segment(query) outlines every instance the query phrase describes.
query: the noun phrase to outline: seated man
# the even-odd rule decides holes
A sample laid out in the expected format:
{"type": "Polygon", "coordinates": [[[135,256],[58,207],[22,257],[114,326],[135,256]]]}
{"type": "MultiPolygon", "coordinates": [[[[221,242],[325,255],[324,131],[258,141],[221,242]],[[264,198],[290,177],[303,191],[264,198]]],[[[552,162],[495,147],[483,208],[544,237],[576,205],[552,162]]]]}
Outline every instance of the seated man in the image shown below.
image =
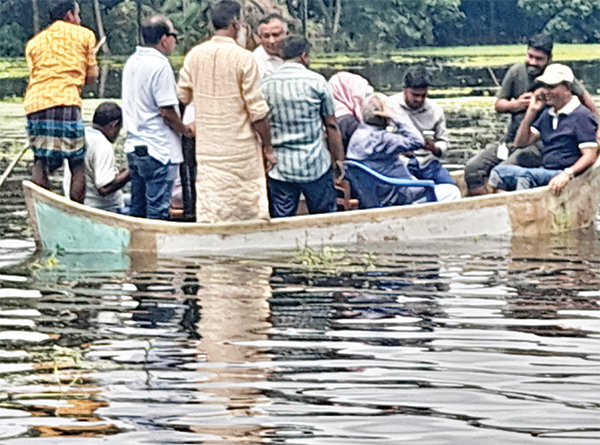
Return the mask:
{"type": "Polygon", "coordinates": [[[403,78],[403,92],[389,98],[389,102],[393,108],[395,113],[408,115],[416,127],[424,136],[425,141],[424,145],[412,153],[404,153],[409,157],[408,166],[410,173],[419,179],[433,180],[437,184],[455,184],[447,169],[443,167],[439,160],[447,150],[449,143],[444,112],[438,104],[427,97],[430,84],[430,76],[424,67],[416,66],[408,69],[403,78]]]}
{"type": "MultiPolygon", "coordinates": [[[[360,162],[383,175],[396,178],[416,179],[407,169],[404,163],[400,158],[400,154],[417,150],[424,146],[425,141],[421,133],[414,125],[408,115],[397,115],[385,105],[385,98],[378,95],[374,95],[367,98],[362,110],[363,120],[354,133],[350,140],[347,153],[347,159],[360,162]]],[[[424,187],[402,187],[381,183],[378,187],[377,192],[380,207],[387,206],[411,204],[425,197],[426,191],[424,187]]],[[[435,190],[437,199],[441,202],[460,199],[460,190],[453,184],[439,184],[435,190]]],[[[360,198],[360,184],[353,184],[357,189],[360,198]]]]}
{"type": "MultiPolygon", "coordinates": [[[[501,141],[490,143],[466,163],[465,170],[465,178],[469,196],[485,194],[490,192],[487,183],[492,168],[499,164],[519,165],[523,167],[539,167],[541,159],[541,141],[528,146],[519,146],[514,141],[516,133],[532,98],[535,86],[535,78],[542,74],[552,59],[553,40],[548,36],[543,34],[538,34],[529,39],[525,62],[513,65],[507,72],[503,79],[501,88],[495,102],[495,110],[499,113],[508,113],[511,117],[508,131],[501,141]]],[[[581,103],[590,109],[597,116],[598,110],[592,98],[576,79],[571,86],[571,91],[580,99],[581,103]]]]}
{"type": "Polygon", "coordinates": [[[271,131],[271,141],[278,163],[267,173],[271,218],[295,215],[298,208],[300,193],[305,196],[308,209],[311,214],[332,212],[337,210],[337,196],[334,187],[334,175],[336,179],[343,177],[344,150],[335,116],[334,99],[327,82],[323,76],[308,69],[310,61],[310,44],[305,38],[290,36],[283,42],[283,58],[285,62],[281,68],[263,80],[262,90],[270,108],[269,119],[271,131]]]}
{"type": "MultiPolygon", "coordinates": [[[[96,110],[93,117],[93,127],[85,130],[87,149],[85,160],[85,170],[86,186],[84,204],[90,206],[109,211],[121,213],[128,213],[125,207],[122,189],[130,179],[128,168],[116,169],[115,154],[112,144],[116,140],[121,129],[123,121],[121,108],[115,102],[103,102],[96,110]]],[[[70,172],[65,167],[65,177],[63,185],[66,196],[70,196],[67,191],[70,182],[70,172]]]]}
{"type": "Polygon", "coordinates": [[[583,171],[592,165],[597,158],[597,148],[596,133],[598,126],[597,120],[591,111],[582,105],[577,97],[573,95],[571,88],[574,78],[572,71],[566,66],[559,64],[552,64],[546,68],[543,75],[536,79],[543,87],[536,90],[515,137],[515,145],[522,146],[533,144],[539,140],[543,142],[541,168],[527,168],[511,165],[498,165],[492,171],[489,181],[489,186],[495,189],[512,190],[522,190],[549,184],[554,193],[558,195],[573,176],[583,171]],[[535,120],[537,113],[543,108],[544,104],[548,105],[535,120]]]}

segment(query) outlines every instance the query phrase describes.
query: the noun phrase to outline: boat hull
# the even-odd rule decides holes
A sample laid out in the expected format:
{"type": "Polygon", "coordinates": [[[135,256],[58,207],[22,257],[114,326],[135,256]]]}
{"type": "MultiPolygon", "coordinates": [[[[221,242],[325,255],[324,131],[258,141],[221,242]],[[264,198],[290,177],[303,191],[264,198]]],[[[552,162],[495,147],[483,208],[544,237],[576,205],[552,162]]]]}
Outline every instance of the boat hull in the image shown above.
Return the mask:
{"type": "Polygon", "coordinates": [[[407,206],[342,212],[320,215],[308,215],[277,219],[215,224],[179,223],[128,217],[80,205],[39,187],[28,181],[24,181],[24,192],[36,243],[39,249],[61,249],[71,252],[143,252],[154,253],[158,256],[220,254],[261,250],[277,250],[295,248],[299,246],[342,245],[362,243],[492,236],[536,236],[542,234],[557,233],[591,225],[595,219],[600,199],[600,168],[598,162],[589,171],[570,182],[560,196],[553,195],[547,186],[530,190],[469,198],[450,203],[431,203],[407,206]]]}

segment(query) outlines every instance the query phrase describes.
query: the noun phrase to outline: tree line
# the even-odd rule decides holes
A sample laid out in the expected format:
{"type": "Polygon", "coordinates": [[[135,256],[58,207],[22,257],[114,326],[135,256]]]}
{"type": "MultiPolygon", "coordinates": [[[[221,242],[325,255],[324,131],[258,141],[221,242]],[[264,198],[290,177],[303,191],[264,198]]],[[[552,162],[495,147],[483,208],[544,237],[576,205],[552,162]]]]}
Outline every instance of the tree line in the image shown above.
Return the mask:
{"type": "MultiPolygon", "coordinates": [[[[274,11],[280,12],[291,20],[297,33],[303,33],[316,43],[318,49],[328,51],[357,51],[367,54],[421,45],[436,46],[484,44],[506,44],[522,42],[525,37],[543,30],[553,35],[556,41],[568,43],[600,43],[600,3],[596,0],[302,0],[241,0],[249,25],[256,25],[261,15],[274,11]]],[[[107,44],[102,48],[105,55],[126,55],[132,52],[139,41],[138,24],[142,18],[154,14],[164,14],[171,19],[183,37],[178,49],[183,53],[209,34],[209,7],[217,0],[80,0],[82,23],[95,31],[100,40],[106,34],[107,44]]],[[[7,57],[22,56],[28,39],[48,25],[48,2],[41,0],[0,0],[0,56],[7,57]]]]}

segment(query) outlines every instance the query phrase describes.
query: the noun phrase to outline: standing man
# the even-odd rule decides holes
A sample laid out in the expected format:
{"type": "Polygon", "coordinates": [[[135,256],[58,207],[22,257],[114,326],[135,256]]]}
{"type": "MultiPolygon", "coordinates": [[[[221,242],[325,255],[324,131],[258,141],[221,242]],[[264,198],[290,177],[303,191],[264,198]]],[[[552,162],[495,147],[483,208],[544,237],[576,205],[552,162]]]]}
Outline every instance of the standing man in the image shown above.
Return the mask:
{"type": "Polygon", "coordinates": [[[268,201],[266,189],[265,168],[270,169],[276,162],[271,145],[270,132],[267,118],[268,106],[262,95],[257,65],[251,52],[237,45],[235,40],[243,25],[240,17],[241,5],[233,0],[224,0],[213,6],[211,19],[216,32],[212,39],[193,48],[185,58],[178,85],[179,100],[186,105],[193,100],[195,108],[196,161],[197,165],[196,192],[196,210],[197,222],[218,222],[268,218],[268,201]]]}
{"type": "Polygon", "coordinates": [[[283,65],[282,52],[282,45],[283,41],[289,34],[287,23],[281,15],[277,14],[270,14],[263,18],[259,23],[258,30],[258,34],[261,44],[254,50],[253,54],[258,66],[260,77],[263,78],[276,70],[283,65]]]}
{"type": "Polygon", "coordinates": [[[84,84],[90,84],[96,81],[98,74],[95,50],[96,41],[93,31],[80,26],[79,5],[75,0],[60,0],[51,2],[50,11],[51,25],[28,42],[25,52],[30,75],[29,82],[25,95],[24,104],[27,115],[27,131],[30,147],[34,150],[33,182],[47,189],[50,188],[49,173],[67,160],[72,172],[70,199],[82,203],[85,195],[85,168],[84,161],[86,149],[84,127],[81,115],[81,91],[84,84]]]}
{"type": "Polygon", "coordinates": [[[170,20],[160,16],[154,16],[147,20],[142,27],[142,35],[145,45],[136,48],[135,52],[127,61],[123,69],[122,92],[122,100],[124,123],[127,134],[125,145],[131,177],[131,215],[163,220],[168,220],[171,204],[171,194],[179,163],[183,162],[180,134],[191,135],[189,129],[182,123],[179,112],[175,78],[172,68],[166,56],[174,52],[177,41],[177,35],[170,20]]]}
{"type": "Polygon", "coordinates": [[[408,69],[404,76],[403,83],[403,93],[392,96],[389,100],[390,104],[396,113],[409,116],[414,124],[424,137],[424,145],[419,149],[405,155],[410,156],[408,167],[411,174],[417,178],[433,180],[437,184],[449,184],[456,185],[447,169],[443,167],[439,160],[447,151],[449,143],[444,112],[438,104],[427,97],[430,84],[430,78],[426,69],[420,65],[408,69]]]}
{"type": "Polygon", "coordinates": [[[337,182],[343,178],[344,151],[340,133],[335,116],[335,106],[332,92],[324,77],[308,69],[310,62],[310,44],[305,38],[290,36],[283,42],[283,53],[284,65],[277,71],[263,80],[263,91],[271,109],[270,114],[273,147],[278,160],[277,164],[268,174],[271,217],[293,216],[298,208],[300,193],[304,194],[308,209],[311,214],[337,211],[336,194],[334,187],[334,175],[337,182]]]}
{"type": "MultiPolygon", "coordinates": [[[[553,41],[551,37],[543,34],[538,34],[529,39],[525,62],[513,65],[507,72],[502,82],[501,88],[497,95],[494,109],[499,113],[509,113],[511,117],[508,131],[503,140],[489,144],[483,150],[468,161],[465,168],[465,180],[467,184],[469,195],[478,195],[490,193],[486,183],[492,168],[500,163],[511,165],[520,165],[524,167],[539,167],[541,159],[540,153],[542,141],[525,147],[520,147],[513,143],[516,133],[533,97],[533,92],[536,87],[535,78],[541,75],[552,60],[553,41]]],[[[571,86],[572,91],[580,100],[594,115],[598,116],[598,110],[590,95],[576,79],[571,86]]]]}

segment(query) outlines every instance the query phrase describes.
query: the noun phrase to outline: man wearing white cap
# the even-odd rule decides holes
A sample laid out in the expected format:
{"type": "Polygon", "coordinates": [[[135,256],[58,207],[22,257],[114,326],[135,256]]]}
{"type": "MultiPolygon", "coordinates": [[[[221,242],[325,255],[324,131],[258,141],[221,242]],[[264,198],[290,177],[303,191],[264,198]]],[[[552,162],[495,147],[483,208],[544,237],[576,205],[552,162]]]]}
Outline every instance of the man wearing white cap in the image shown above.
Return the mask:
{"type": "Polygon", "coordinates": [[[543,86],[536,90],[515,137],[515,145],[520,146],[533,144],[540,139],[543,143],[541,167],[537,168],[527,168],[511,165],[498,165],[492,171],[488,184],[495,189],[512,190],[521,190],[549,184],[554,193],[558,195],[573,176],[582,172],[592,165],[597,158],[598,144],[596,138],[598,123],[595,115],[580,103],[579,99],[571,92],[571,86],[574,80],[573,72],[567,66],[559,64],[550,64],[536,81],[543,86]],[[546,107],[536,120],[535,117],[545,104],[546,107]]]}

